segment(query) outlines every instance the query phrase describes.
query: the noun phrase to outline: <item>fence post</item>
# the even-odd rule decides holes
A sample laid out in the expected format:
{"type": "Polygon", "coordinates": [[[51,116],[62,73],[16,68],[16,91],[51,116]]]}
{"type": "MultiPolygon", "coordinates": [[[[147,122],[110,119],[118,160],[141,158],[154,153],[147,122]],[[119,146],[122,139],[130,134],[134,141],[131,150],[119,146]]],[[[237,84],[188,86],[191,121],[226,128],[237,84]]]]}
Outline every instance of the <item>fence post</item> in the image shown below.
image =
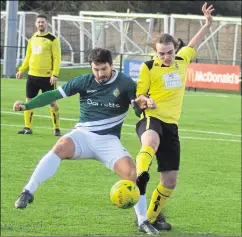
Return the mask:
{"type": "MultiPolygon", "coordinates": [[[[4,77],[15,78],[16,72],[16,65],[17,59],[16,61],[17,51],[17,33],[18,13],[18,1],[7,1],[6,10],[7,14],[6,19],[6,29],[4,43],[4,56],[3,73],[4,77]]],[[[18,37],[21,37],[19,33],[18,37]]]]}
{"type": "MultiPolygon", "coordinates": [[[[242,80],[241,80],[240,81],[240,91],[242,97],[242,80]]],[[[241,79],[241,76],[240,78],[241,79]]]]}
{"type": "Polygon", "coordinates": [[[242,97],[242,71],[241,73],[242,67],[242,63],[241,61],[240,68],[240,91],[242,97]]]}
{"type": "Polygon", "coordinates": [[[120,54],[120,70],[119,68],[120,72],[122,72],[123,58],[123,54],[120,54]]]}

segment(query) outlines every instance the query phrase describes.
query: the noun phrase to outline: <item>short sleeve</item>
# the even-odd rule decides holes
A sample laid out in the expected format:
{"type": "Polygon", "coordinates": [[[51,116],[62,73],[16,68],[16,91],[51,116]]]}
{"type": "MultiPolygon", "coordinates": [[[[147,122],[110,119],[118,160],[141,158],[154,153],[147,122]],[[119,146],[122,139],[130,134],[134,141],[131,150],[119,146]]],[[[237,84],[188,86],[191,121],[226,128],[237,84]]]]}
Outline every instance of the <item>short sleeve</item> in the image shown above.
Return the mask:
{"type": "Polygon", "coordinates": [[[183,58],[188,65],[191,61],[192,61],[196,54],[196,52],[194,48],[187,46],[185,46],[181,48],[176,55],[177,56],[183,58]]]}

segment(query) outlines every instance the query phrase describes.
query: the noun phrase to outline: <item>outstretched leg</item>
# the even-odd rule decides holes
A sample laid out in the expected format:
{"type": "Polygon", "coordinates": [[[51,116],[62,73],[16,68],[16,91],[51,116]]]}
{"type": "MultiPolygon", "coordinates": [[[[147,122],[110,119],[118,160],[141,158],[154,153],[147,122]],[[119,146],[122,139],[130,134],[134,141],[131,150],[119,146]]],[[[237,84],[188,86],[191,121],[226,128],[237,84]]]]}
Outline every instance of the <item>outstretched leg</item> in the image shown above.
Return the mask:
{"type": "Polygon", "coordinates": [[[28,204],[32,202],[34,198],[33,194],[41,183],[42,183],[51,177],[55,174],[60,164],[62,159],[69,158],[69,159],[73,157],[75,151],[75,147],[74,143],[71,138],[65,137],[61,137],[58,141],[54,147],[48,153],[44,155],[38,164],[33,173],[29,181],[26,186],[25,186],[23,191],[18,199],[15,203],[15,207],[18,208],[26,208],[28,204]]]}

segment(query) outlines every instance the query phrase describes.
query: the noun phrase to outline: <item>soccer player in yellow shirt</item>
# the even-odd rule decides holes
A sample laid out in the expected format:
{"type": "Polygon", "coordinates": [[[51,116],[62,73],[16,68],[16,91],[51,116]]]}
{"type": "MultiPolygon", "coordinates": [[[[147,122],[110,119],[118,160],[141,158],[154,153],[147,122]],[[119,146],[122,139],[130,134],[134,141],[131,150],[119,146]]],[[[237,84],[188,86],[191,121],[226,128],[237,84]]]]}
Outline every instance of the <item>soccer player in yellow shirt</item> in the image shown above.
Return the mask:
{"type": "Polygon", "coordinates": [[[178,121],[180,117],[186,81],[185,76],[187,66],[195,56],[196,52],[195,50],[207,33],[212,23],[212,18],[211,14],[214,9],[212,5],[208,7],[206,2],[202,7],[206,22],[198,32],[192,39],[187,46],[182,47],[177,54],[175,54],[177,43],[171,34],[161,34],[155,42],[154,47],[157,55],[153,60],[147,61],[142,64],[139,77],[137,83],[137,91],[136,93],[137,99],[146,98],[148,107],[144,110],[140,120],[136,126],[136,130],[141,142],[141,148],[136,158],[137,180],[137,184],[141,193],[141,197],[135,208],[139,227],[144,221],[148,221],[159,231],[171,229],[171,225],[165,221],[164,217],[161,212],[176,185],[177,175],[179,169],[180,157],[180,145],[178,133],[178,121]],[[152,159],[156,155],[158,167],[158,172],[160,172],[160,182],[153,192],[148,210],[146,200],[146,187],[149,180],[149,170],[152,159]]]}
{"type": "MultiPolygon", "coordinates": [[[[43,92],[55,89],[58,78],[60,68],[61,56],[61,51],[60,42],[58,38],[49,32],[47,30],[47,19],[45,15],[37,15],[35,25],[37,29],[37,32],[33,34],[33,35],[28,42],[27,50],[25,59],[23,63],[19,68],[15,78],[20,79],[25,69],[29,67],[28,75],[26,85],[26,101],[30,101],[30,100],[38,95],[39,90],[43,92]]],[[[61,136],[60,129],[59,107],[55,101],[50,104],[50,112],[52,120],[54,132],[54,136],[61,136]]],[[[32,134],[32,130],[33,110],[25,110],[24,113],[24,118],[25,124],[24,129],[18,132],[18,134],[32,134]]]]}

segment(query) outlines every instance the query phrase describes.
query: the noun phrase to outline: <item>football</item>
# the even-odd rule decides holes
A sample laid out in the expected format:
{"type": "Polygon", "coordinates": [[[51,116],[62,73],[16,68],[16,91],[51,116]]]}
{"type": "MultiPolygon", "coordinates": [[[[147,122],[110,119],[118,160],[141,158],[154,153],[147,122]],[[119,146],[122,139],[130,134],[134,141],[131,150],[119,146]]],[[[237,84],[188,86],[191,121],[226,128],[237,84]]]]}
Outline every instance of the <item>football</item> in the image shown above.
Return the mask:
{"type": "Polygon", "coordinates": [[[129,180],[120,180],[113,185],[110,191],[110,199],[115,206],[119,208],[125,209],[133,207],[138,201],[140,196],[140,192],[138,187],[137,187],[135,183],[129,180]]]}

